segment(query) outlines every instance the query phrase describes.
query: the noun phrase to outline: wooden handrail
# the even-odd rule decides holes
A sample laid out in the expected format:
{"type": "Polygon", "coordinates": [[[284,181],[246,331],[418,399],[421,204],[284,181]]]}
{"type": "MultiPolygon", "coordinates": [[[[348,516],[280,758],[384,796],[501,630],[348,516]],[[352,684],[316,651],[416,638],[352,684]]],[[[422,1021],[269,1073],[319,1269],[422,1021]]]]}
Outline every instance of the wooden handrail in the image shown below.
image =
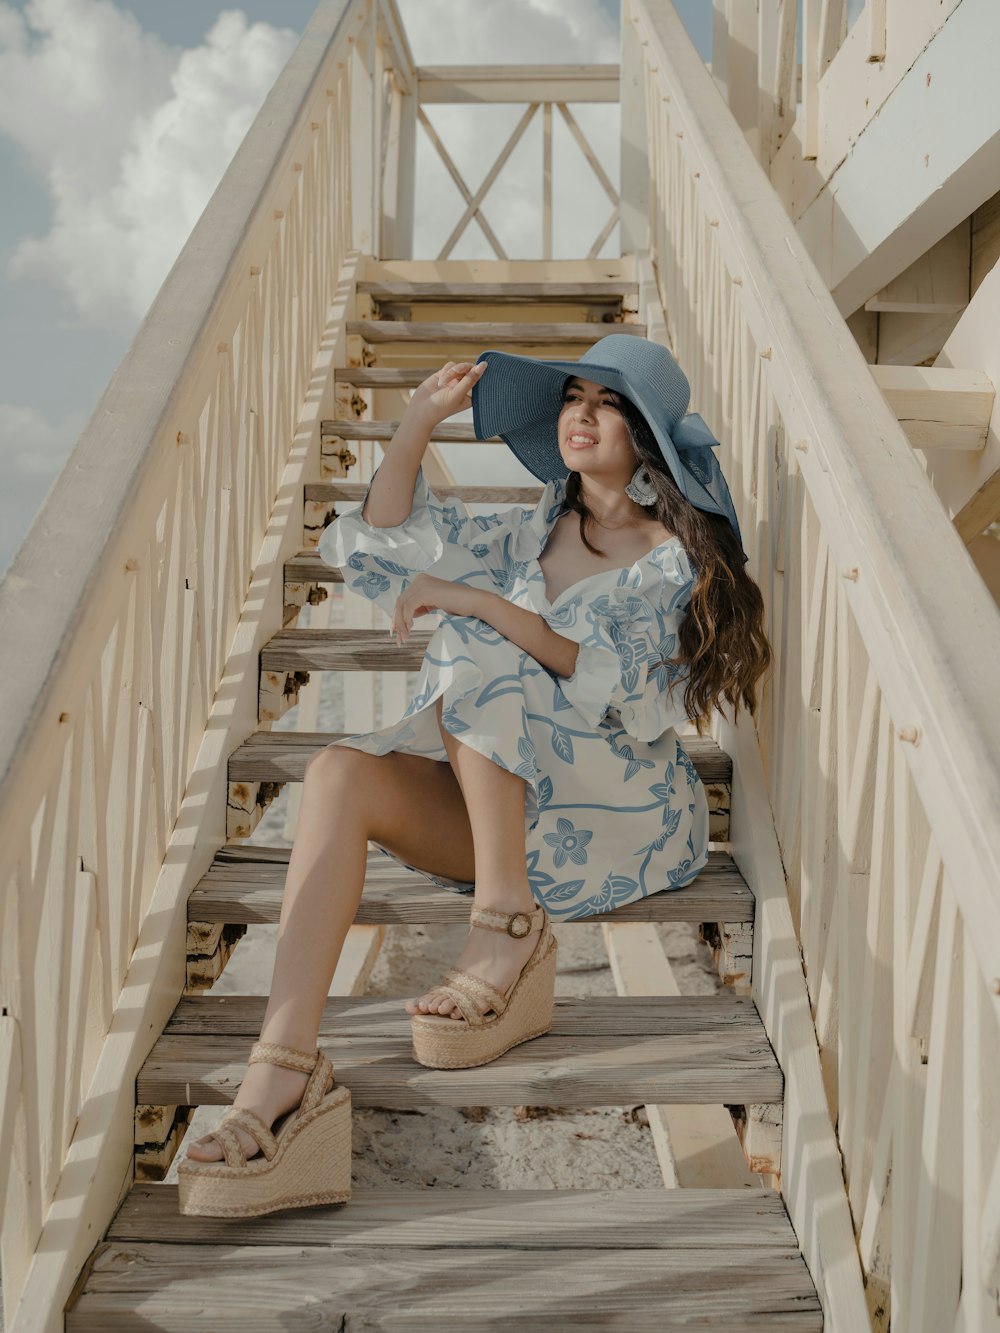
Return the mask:
{"type": "Polygon", "coordinates": [[[0,1158],[11,1166],[0,1240],[7,1327],[52,1327],[84,1259],[110,1217],[133,1160],[134,1073],[184,988],[186,895],[224,839],[226,750],[258,726],[256,674],[247,675],[243,654],[281,625],[282,557],[301,548],[302,514],[279,500],[290,470],[302,469],[310,436],[318,458],[320,403],[309,398],[338,292],[360,236],[378,235],[378,195],[364,184],[382,100],[354,91],[359,147],[350,134],[351,80],[357,46],[376,46],[371,0],[322,0],[177,260],[0,584],[0,663],[7,685],[0,725],[0,998],[3,1010],[1,1061],[10,1078],[0,1119],[0,1158]]]}
{"type": "Polygon", "coordinates": [[[1000,635],[998,610],[764,170],[667,0],[625,0],[622,87],[639,87],[622,116],[626,144],[649,144],[648,159],[633,152],[631,189],[622,206],[639,253],[640,315],[671,348],[691,381],[693,405],[716,433],[754,575],[763,593],[775,658],[754,726],[716,719],[712,732],[734,760],[732,840],[736,859],[756,897],[752,991],[786,1076],[781,1188],[833,1332],[865,1328],[876,1306],[902,1328],[984,1327],[995,1308],[1000,1270],[1000,1167],[995,1130],[1000,1111],[995,1070],[1000,1031],[1000,715],[996,707],[1000,635]]]}

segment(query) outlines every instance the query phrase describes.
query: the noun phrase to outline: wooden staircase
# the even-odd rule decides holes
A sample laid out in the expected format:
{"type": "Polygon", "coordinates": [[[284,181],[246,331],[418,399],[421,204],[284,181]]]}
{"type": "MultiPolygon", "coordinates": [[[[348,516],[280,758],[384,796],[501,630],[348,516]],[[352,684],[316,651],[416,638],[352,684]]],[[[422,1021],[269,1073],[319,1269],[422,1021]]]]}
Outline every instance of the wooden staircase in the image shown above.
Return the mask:
{"type": "MultiPolygon", "coordinates": [[[[229,757],[230,839],[189,899],[189,988],[137,1077],[137,1178],[66,1306],[66,1330],[322,1327],[355,1329],[616,1328],[821,1329],[821,1306],[780,1195],[775,1189],[573,1190],[358,1190],[349,1206],[295,1210],[255,1220],[225,1221],[180,1216],[175,1186],[160,1184],[196,1106],[232,1102],[263,1016],[265,998],[205,994],[249,924],[278,921],[288,852],[241,842],[285,783],[301,782],[307,758],[335,735],[269,730],[312,671],[393,672],[417,670],[428,633],[398,646],[377,630],[297,628],[298,609],[341,580],[309,547],[340,502],[360,501],[365,485],[348,481],[307,483],[304,494],[304,549],[285,565],[285,626],[260,652],[260,729],[229,757]]],[[[749,990],[755,900],[728,850],[717,845],[699,879],[680,892],[661,892],[612,914],[615,922],[696,922],[715,954],[726,987],[718,994],[557,998],[552,1031],[480,1069],[431,1071],[413,1062],[402,1001],[346,996],[328,999],[319,1038],[358,1107],[659,1105],[716,1103],[728,1107],[751,1168],[775,1178],[781,1162],[763,1164],[753,1138],[762,1119],[780,1117],[784,1078],[749,990]]],[[[357,284],[357,319],[348,323],[348,363],[335,371],[339,402],[366,406],[359,391],[413,387],[437,365],[495,345],[549,357],[574,357],[609,330],[638,332],[635,283],[601,278],[602,262],[592,260],[593,282],[411,282],[386,276],[357,284]]],[[[465,920],[468,904],[373,851],[357,924],[438,926],[465,920]]],[[[727,840],[731,765],[714,741],[694,737],[684,742],[709,792],[714,839],[727,840]]],[[[342,417],[323,424],[323,457],[346,474],[352,441],[390,440],[395,423],[342,417]]],[[[539,489],[434,485],[440,493],[502,504],[533,502],[539,489]]],[[[440,441],[472,440],[472,425],[445,423],[434,435],[440,441]]]]}

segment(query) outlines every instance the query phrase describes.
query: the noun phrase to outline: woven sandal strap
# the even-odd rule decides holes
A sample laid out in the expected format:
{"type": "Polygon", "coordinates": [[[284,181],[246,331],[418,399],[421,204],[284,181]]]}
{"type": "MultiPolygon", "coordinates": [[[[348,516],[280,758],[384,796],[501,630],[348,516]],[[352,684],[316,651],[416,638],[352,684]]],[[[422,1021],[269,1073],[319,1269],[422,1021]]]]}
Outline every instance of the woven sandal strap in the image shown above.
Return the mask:
{"type": "Polygon", "coordinates": [[[488,982],[474,974],[452,968],[447,971],[444,979],[448,984],[458,987],[475,1000],[482,1000],[495,1010],[498,1016],[502,1015],[508,1004],[508,999],[488,982]]]}
{"type": "Polygon", "coordinates": [[[271,1160],[276,1154],[278,1147],[277,1142],[271,1130],[259,1116],[249,1108],[240,1107],[232,1109],[225,1117],[223,1125],[238,1125],[253,1137],[267,1160],[271,1160]]]}
{"type": "Polygon", "coordinates": [[[247,1161],[242,1145],[234,1128],[227,1126],[224,1121],[212,1132],[212,1136],[216,1138],[223,1150],[226,1164],[230,1167],[237,1168],[246,1167],[247,1161]]]}
{"type": "Polygon", "coordinates": [[[471,994],[473,1000],[483,1000],[496,1011],[498,1017],[502,1014],[509,1003],[508,998],[487,981],[471,972],[459,972],[454,968],[449,968],[443,979],[450,985],[464,986],[466,994],[471,994]]]}
{"type": "Polygon", "coordinates": [[[483,1026],[485,1022],[485,1018],[474,1001],[467,992],[449,983],[442,983],[433,988],[434,992],[443,994],[452,1000],[457,1007],[470,1028],[477,1028],[483,1026]]]}
{"type": "Polygon", "coordinates": [[[318,1050],[308,1054],[280,1044],[258,1042],[253,1045],[248,1062],[250,1064],[258,1062],[274,1064],[310,1074],[316,1066],[318,1050]]]}
{"type": "Polygon", "coordinates": [[[308,1111],[319,1105],[335,1083],[333,1065],[324,1051],[320,1050],[317,1057],[315,1067],[308,1082],[299,1107],[300,1113],[308,1111]]]}
{"type": "Polygon", "coordinates": [[[475,906],[471,907],[470,920],[472,925],[505,933],[515,938],[524,938],[542,929],[545,921],[545,910],[540,905],[531,912],[504,913],[475,906]],[[530,928],[525,929],[525,922],[530,928]]]}

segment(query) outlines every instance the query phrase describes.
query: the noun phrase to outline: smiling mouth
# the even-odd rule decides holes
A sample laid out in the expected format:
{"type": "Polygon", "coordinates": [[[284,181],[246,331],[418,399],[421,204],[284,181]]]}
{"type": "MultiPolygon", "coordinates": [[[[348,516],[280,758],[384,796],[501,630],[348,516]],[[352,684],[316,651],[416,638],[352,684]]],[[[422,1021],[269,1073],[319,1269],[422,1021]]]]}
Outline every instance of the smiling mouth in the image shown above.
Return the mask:
{"type": "Polygon", "coordinates": [[[570,447],[575,449],[592,447],[596,444],[596,440],[591,437],[573,432],[567,438],[567,443],[570,447]]]}

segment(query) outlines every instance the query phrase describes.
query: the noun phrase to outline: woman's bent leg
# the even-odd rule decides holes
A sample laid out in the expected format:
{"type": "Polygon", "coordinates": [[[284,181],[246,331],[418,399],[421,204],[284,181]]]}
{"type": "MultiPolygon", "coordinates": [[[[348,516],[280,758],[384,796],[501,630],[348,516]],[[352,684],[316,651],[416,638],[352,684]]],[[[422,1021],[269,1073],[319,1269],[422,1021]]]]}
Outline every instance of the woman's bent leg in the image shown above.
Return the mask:
{"type": "MultiPolygon", "coordinates": [[[[475,905],[507,913],[532,910],[536,907],[528,880],[524,821],[525,781],[449,734],[441,722],[441,700],[436,706],[443,742],[465,798],[475,851],[475,905]]],[[[473,929],[455,966],[482,978],[505,994],[536,947],[537,935],[520,940],[498,932],[473,929]]],[[[450,997],[433,990],[406,1005],[409,1013],[435,1013],[460,1018],[460,1012],[450,997]]],[[[478,1006],[485,1012],[488,1007],[484,1001],[478,1006]]]]}
{"type": "MultiPolygon", "coordinates": [[[[343,746],[320,750],[307,764],[297,830],[287,870],[270,993],[259,1039],[308,1051],[314,1049],[325,1003],[346,934],[355,917],[364,884],[368,839],[375,839],[411,863],[454,878],[472,880],[475,873],[472,838],[462,794],[448,764],[402,753],[375,756],[343,746]]],[[[300,1101],[308,1075],[282,1067],[257,1062],[249,1066],[234,1103],[252,1108],[269,1124],[300,1101]]],[[[198,1160],[220,1160],[221,1148],[213,1139],[202,1148],[196,1140],[187,1153],[198,1160]]],[[[254,1139],[237,1129],[248,1158],[258,1150],[254,1139]]]]}

